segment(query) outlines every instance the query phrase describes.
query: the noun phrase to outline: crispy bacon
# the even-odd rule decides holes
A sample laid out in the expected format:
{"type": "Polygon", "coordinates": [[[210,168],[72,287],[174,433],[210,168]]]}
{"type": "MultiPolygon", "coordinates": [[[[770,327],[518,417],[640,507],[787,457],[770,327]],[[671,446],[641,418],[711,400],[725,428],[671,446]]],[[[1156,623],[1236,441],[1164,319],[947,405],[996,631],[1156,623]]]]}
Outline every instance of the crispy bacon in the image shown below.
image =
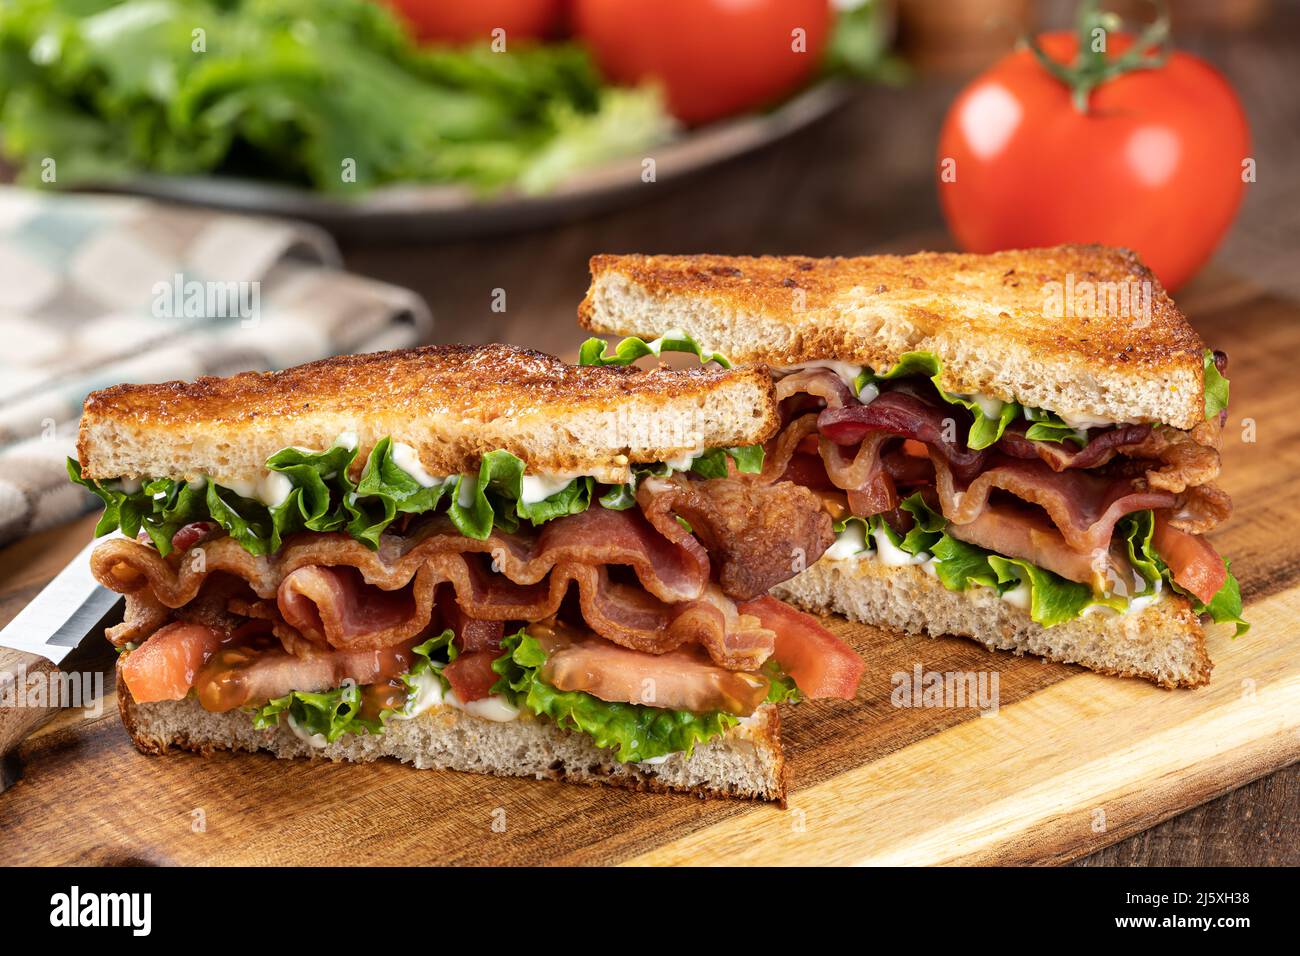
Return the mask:
{"type": "Polygon", "coordinates": [[[779,403],[797,394],[809,394],[824,401],[826,408],[838,408],[855,403],[857,400],[849,386],[844,383],[840,376],[828,369],[814,368],[804,370],[787,375],[777,381],[775,389],[776,398],[779,403]]]}
{"type": "Polygon", "coordinates": [[[970,480],[983,469],[989,452],[969,450],[960,439],[964,410],[953,408],[941,409],[914,395],[901,391],[890,391],[882,394],[868,405],[853,405],[838,409],[827,409],[818,415],[818,425],[822,436],[839,445],[855,445],[872,433],[883,432],[924,442],[933,451],[939,452],[947,462],[950,471],[963,480],[970,480]]]}
{"type": "Polygon", "coordinates": [[[1216,485],[1208,484],[1188,488],[1184,494],[1179,496],[1179,503],[1170,519],[1171,526],[1181,531],[1193,534],[1203,534],[1216,527],[1231,515],[1232,505],[1230,497],[1216,485]]]}
{"type": "Polygon", "coordinates": [[[1044,509],[1071,549],[1089,554],[1109,547],[1115,523],[1126,514],[1150,508],[1167,508],[1174,504],[1175,496],[1167,492],[1139,490],[1128,478],[1113,478],[1078,470],[1055,472],[1041,462],[997,456],[990,459],[990,466],[964,487],[957,484],[942,455],[932,452],[943,515],[956,525],[966,524],[976,519],[988,504],[989,495],[997,488],[1044,509]]]}
{"type": "Polygon", "coordinates": [[[285,603],[308,630],[302,633],[287,620],[274,625],[287,647],[296,639],[321,647],[365,649],[397,645],[422,632],[432,621],[434,596],[439,583],[450,583],[459,606],[479,620],[538,620],[554,615],[572,585],[576,585],[583,617],[591,629],[618,644],[651,653],[664,653],[686,643],[702,644],[717,664],[733,669],[755,669],[772,653],[773,634],[735,612],[734,603],[709,581],[709,563],[703,545],[687,534],[678,543],[664,538],[636,511],[592,510],[547,524],[539,534],[495,532],[483,542],[464,537],[444,517],[433,520],[411,537],[385,536],[377,553],[347,535],[311,533],[293,536],[276,556],[252,556],[230,537],[207,543],[201,571],[190,560],[164,560],[151,548],[124,539],[105,542],[92,555],[92,569],[101,584],[125,593],[147,588],[165,607],[178,608],[193,600],[207,576],[221,571],[246,581],[258,598],[278,601],[281,586],[300,569],[315,569],[288,584],[293,594],[285,603]],[[358,603],[360,593],[348,589],[360,581],[365,588],[363,604],[376,600],[384,609],[375,623],[387,625],[363,634],[355,625],[357,611],[330,602],[358,603]],[[608,565],[629,565],[638,580],[637,586],[610,580],[608,565]],[[400,621],[381,592],[400,592],[396,605],[410,610],[400,621]],[[299,606],[298,599],[309,598],[317,607],[313,613],[299,606]]]}
{"type": "Polygon", "coordinates": [[[998,443],[999,450],[1018,458],[1042,460],[1056,472],[1072,468],[1083,469],[1095,468],[1107,463],[1117,454],[1126,453],[1146,440],[1152,431],[1149,424],[1124,425],[1097,432],[1082,450],[1070,442],[1050,442],[1031,440],[1024,435],[1029,425],[1017,422],[1009,426],[998,443]]]}
{"type": "Polygon", "coordinates": [[[276,599],[283,621],[312,643],[322,646],[351,647],[372,634],[406,630],[415,609],[411,593],[405,589],[387,591],[368,586],[357,569],[352,567],[326,567],[310,565],[293,570],[279,585],[276,599]]]}
{"type": "Polygon", "coordinates": [[[644,515],[667,539],[682,543],[693,534],[703,542],[714,563],[721,588],[726,595],[741,600],[751,599],[793,576],[796,564],[805,567],[816,561],[835,539],[830,520],[813,494],[805,488],[788,482],[770,484],[750,475],[696,482],[679,475],[668,478],[645,478],[636,495],[644,515]],[[691,533],[680,525],[678,516],[690,523],[691,533]]]}

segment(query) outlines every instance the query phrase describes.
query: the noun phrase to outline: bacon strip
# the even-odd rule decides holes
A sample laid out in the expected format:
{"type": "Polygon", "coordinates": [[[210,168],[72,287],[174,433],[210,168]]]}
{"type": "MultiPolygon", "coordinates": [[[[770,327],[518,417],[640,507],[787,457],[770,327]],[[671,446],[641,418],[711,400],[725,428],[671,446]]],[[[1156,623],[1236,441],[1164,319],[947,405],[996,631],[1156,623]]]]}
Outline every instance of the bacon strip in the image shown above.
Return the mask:
{"type": "Polygon", "coordinates": [[[597,508],[546,525],[539,535],[495,533],[482,542],[462,536],[444,517],[433,520],[413,537],[385,536],[377,553],[345,535],[308,533],[292,537],[276,556],[249,555],[234,539],[221,538],[205,544],[200,569],[188,554],[166,561],[151,548],[118,538],[102,545],[92,554],[92,572],[103,585],[127,594],[147,588],[164,606],[178,609],[193,599],[208,576],[221,571],[246,581],[258,598],[277,601],[286,620],[276,625],[276,633],[291,647],[295,636],[316,646],[352,649],[388,647],[420,634],[431,622],[437,585],[449,582],[460,607],[477,620],[534,621],[556,614],[572,583],[576,585],[585,622],[598,634],[624,646],[650,653],[663,653],[689,642],[703,645],[717,664],[732,669],[756,669],[771,654],[774,636],[750,618],[736,614],[733,602],[709,582],[709,564],[705,548],[683,531],[680,543],[667,540],[635,510],[621,512],[597,508]],[[363,625],[353,605],[381,600],[381,592],[399,592],[403,618],[389,604],[363,625]],[[607,565],[631,566],[640,586],[611,582],[607,565]],[[364,601],[348,588],[365,585],[364,601]],[[305,598],[316,607],[313,612],[301,603],[305,598]],[[299,633],[292,620],[307,628],[299,633]]]}
{"type": "Polygon", "coordinates": [[[1133,571],[1126,558],[1106,550],[1099,550],[1091,553],[1073,550],[1045,515],[1014,506],[989,505],[970,523],[949,525],[948,531],[955,538],[999,554],[1021,558],[1072,581],[1091,585],[1097,591],[1112,590],[1112,581],[1119,581],[1125,592],[1131,586],[1133,571]]]}
{"type": "Polygon", "coordinates": [[[1031,440],[1024,435],[1029,425],[1017,423],[1008,427],[997,445],[1000,450],[1017,458],[1042,460],[1055,471],[1063,471],[1070,468],[1084,469],[1095,468],[1107,463],[1117,454],[1128,451],[1147,440],[1152,431],[1149,424],[1124,425],[1098,432],[1082,450],[1067,442],[1048,442],[1031,440]]]}
{"type": "Polygon", "coordinates": [[[671,478],[646,478],[638,489],[637,498],[646,519],[668,539],[683,544],[694,535],[703,542],[716,568],[723,593],[739,600],[750,600],[817,560],[835,539],[829,516],[822,511],[816,496],[805,488],[788,482],[766,483],[758,476],[741,476],[697,482],[678,475],[671,478]],[[681,526],[678,516],[690,523],[692,533],[681,526]]]}
{"type": "Polygon", "coordinates": [[[778,403],[797,394],[804,393],[822,399],[828,408],[837,408],[856,403],[857,399],[852,390],[840,377],[831,370],[814,368],[800,371],[784,376],[776,382],[775,392],[778,403]]]}
{"type": "Polygon", "coordinates": [[[943,456],[949,469],[961,480],[971,480],[984,468],[988,451],[972,451],[959,441],[964,412],[951,408],[942,410],[913,395],[900,391],[890,391],[882,394],[868,405],[857,405],[825,410],[818,416],[818,425],[822,435],[836,444],[852,445],[862,441],[872,432],[883,432],[920,441],[943,456]]]}
{"type": "Polygon", "coordinates": [[[991,459],[990,466],[965,487],[960,487],[942,455],[933,451],[931,456],[936,472],[936,484],[944,515],[955,525],[973,522],[985,509],[992,490],[1000,489],[1044,509],[1072,550],[1089,553],[1108,548],[1115,524],[1125,515],[1139,510],[1173,507],[1175,496],[1167,492],[1138,490],[1130,479],[1106,477],[1079,470],[1055,472],[1041,462],[1016,459],[1001,456],[991,459]]]}

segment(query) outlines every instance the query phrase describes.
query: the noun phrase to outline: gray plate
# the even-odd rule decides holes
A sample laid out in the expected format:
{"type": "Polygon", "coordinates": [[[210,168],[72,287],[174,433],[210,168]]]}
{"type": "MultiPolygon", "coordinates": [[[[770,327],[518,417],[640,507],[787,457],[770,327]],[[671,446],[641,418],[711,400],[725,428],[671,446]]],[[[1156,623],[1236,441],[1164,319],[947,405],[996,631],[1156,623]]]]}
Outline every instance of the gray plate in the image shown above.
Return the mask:
{"type": "MultiPolygon", "coordinates": [[[[435,240],[508,233],[556,224],[636,202],[653,194],[641,180],[643,157],[633,156],[586,170],[545,195],[531,196],[507,192],[482,201],[460,185],[397,185],[378,188],[355,200],[343,200],[296,187],[218,176],[181,177],[151,176],[129,182],[94,186],[97,190],[125,193],[250,213],[284,216],[319,223],[341,238],[361,240],[435,240]]],[[[745,116],[708,125],[653,149],[657,183],[669,182],[775,142],[824,117],[848,99],[850,87],[831,80],[812,87],[766,114],[745,116]]]]}

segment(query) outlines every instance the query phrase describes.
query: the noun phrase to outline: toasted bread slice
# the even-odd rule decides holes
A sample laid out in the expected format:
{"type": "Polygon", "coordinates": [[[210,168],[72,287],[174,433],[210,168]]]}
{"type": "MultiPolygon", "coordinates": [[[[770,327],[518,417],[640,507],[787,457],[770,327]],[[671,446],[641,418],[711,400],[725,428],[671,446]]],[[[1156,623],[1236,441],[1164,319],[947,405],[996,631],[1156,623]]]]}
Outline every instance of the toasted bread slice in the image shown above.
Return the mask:
{"type": "Polygon", "coordinates": [[[1193,687],[1208,683],[1212,667],[1199,621],[1184,598],[1169,593],[1140,612],[1123,615],[1099,612],[1046,628],[1034,622],[1027,612],[1001,599],[991,588],[975,587],[961,592],[948,590],[937,578],[915,565],[889,566],[877,560],[832,561],[823,559],[801,574],[771,590],[773,594],[812,612],[838,613],[857,621],[918,634],[967,636],[992,649],[1032,655],[1063,663],[1075,663],[1105,674],[1144,678],[1167,688],[1193,687]]]}
{"type": "Polygon", "coordinates": [[[542,353],[503,345],[471,346],[452,345],[336,357],[281,371],[145,385],[121,385],[90,394],[81,420],[78,453],[85,475],[96,479],[212,476],[218,480],[247,479],[260,474],[268,457],[287,446],[327,449],[342,432],[355,433],[359,444],[358,471],[371,447],[385,435],[414,447],[426,472],[438,476],[475,472],[483,454],[501,448],[525,460],[530,472],[542,474],[590,474],[614,483],[627,479],[629,464],[661,461],[704,448],[753,444],[767,439],[779,425],[769,374],[765,368],[730,371],[576,367],[542,353]]]}
{"type": "Polygon", "coordinates": [[[658,763],[621,764],[584,734],[563,730],[549,722],[522,716],[506,723],[481,719],[450,707],[438,707],[408,721],[391,720],[382,734],[348,735],[319,748],[298,737],[284,722],[274,729],[258,730],[244,711],[208,712],[194,699],[141,704],[135,701],[121,678],[119,663],[117,686],[119,708],[125,728],[138,749],[153,756],[175,749],[207,753],[218,750],[267,751],[280,758],[321,757],[335,761],[368,762],[387,756],[421,769],[447,769],[497,775],[611,785],[645,791],[679,791],[704,796],[735,797],[784,802],[786,794],[784,760],[780,740],[780,723],[776,705],[766,704],[724,736],[696,747],[690,757],[677,753],[658,763]]]}
{"type": "Polygon", "coordinates": [[[1053,411],[1073,419],[1164,423],[1187,429],[1203,420],[1203,344],[1156,279],[1131,251],[1094,246],[1064,246],[980,255],[934,253],[850,258],[600,255],[591,260],[592,283],[578,311],[581,324],[597,333],[654,337],[678,328],[737,362],[785,366],[828,358],[887,370],[907,351],[931,351],[941,358],[943,388],[958,394],[976,393],[1053,411]]]}

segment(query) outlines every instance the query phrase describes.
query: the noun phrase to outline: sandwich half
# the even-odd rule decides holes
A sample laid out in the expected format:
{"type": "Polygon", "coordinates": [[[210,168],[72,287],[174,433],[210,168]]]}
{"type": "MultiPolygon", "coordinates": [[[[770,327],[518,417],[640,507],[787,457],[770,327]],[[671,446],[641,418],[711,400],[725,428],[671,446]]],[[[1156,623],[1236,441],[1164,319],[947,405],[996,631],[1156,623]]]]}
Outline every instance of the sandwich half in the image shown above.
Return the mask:
{"type": "Polygon", "coordinates": [[[425,767],[781,800],[785,792],[777,703],[808,697],[853,697],[863,664],[853,651],[814,621],[766,594],[833,543],[832,522],[810,490],[760,479],[761,447],[779,428],[778,405],[767,369],[677,371],[573,367],[543,354],[498,345],[437,347],[336,358],[274,373],[109,388],[87,398],[71,477],[98,495],[107,507],[96,534],[120,532],[93,551],[92,570],[101,584],[126,595],[126,619],[107,635],[120,650],[117,687],[124,724],[141,751],[240,749],[358,761],[387,756],[425,767]]]}
{"type": "Polygon", "coordinates": [[[766,444],[765,477],[814,489],[834,521],[837,539],[818,563],[773,591],[800,606],[918,633],[965,635],[989,646],[1184,688],[1208,682],[1212,665],[1205,648],[1203,621],[1230,621],[1244,632],[1238,583],[1204,535],[1230,516],[1231,501],[1216,483],[1228,394],[1225,355],[1208,350],[1153,276],[1131,252],[1091,245],[985,254],[931,254],[845,258],[597,255],[579,322],[596,333],[630,336],[611,350],[598,338],[583,345],[583,362],[616,365],[668,350],[695,352],[704,362],[768,365],[776,383],[782,430],[766,444]]]}

